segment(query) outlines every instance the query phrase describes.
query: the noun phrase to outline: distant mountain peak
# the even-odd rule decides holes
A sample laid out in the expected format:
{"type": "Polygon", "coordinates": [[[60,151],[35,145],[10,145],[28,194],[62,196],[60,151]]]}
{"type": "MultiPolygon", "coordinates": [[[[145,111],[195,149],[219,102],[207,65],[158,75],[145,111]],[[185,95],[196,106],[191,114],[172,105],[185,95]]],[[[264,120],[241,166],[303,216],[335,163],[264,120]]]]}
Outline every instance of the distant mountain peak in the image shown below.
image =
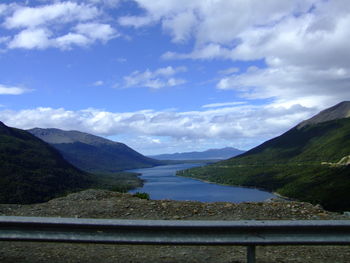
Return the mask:
{"type": "Polygon", "coordinates": [[[324,110],[319,113],[313,117],[300,123],[297,127],[299,129],[309,125],[321,123],[328,121],[350,117],[350,101],[344,101],[334,106],[324,110]]]}
{"type": "Polygon", "coordinates": [[[231,147],[224,147],[226,148],[216,149],[211,149],[201,152],[197,151],[189,152],[184,152],[169,154],[163,154],[151,156],[153,158],[160,160],[212,160],[227,159],[240,154],[244,152],[244,151],[231,147]]]}

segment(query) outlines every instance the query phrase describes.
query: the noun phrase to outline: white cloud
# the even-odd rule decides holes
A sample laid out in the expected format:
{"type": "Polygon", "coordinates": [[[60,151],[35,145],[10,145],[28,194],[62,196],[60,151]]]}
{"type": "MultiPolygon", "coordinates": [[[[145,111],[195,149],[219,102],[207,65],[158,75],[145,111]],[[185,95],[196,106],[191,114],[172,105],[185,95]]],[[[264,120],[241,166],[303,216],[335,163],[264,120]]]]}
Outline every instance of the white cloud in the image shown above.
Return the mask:
{"type": "MultiPolygon", "coordinates": [[[[211,108],[201,111],[182,112],[170,111],[158,111],[148,110],[133,112],[111,112],[95,109],[89,109],[77,111],[72,111],[63,109],[43,108],[16,111],[4,110],[0,111],[0,119],[10,126],[27,129],[35,127],[49,128],[53,127],[68,130],[78,130],[104,136],[125,137],[131,142],[136,138],[147,136],[150,140],[144,146],[152,143],[160,147],[179,147],[184,149],[191,144],[197,147],[221,147],[229,145],[247,149],[283,132],[315,113],[319,109],[313,108],[308,108],[297,105],[289,107],[282,106],[278,107],[271,105],[263,107],[242,104],[223,108],[211,108]],[[221,145],[214,145],[219,141],[221,145]]],[[[141,142],[138,148],[143,147],[141,142]]]]}
{"type": "Polygon", "coordinates": [[[75,32],[69,33],[65,35],[51,40],[52,45],[60,48],[61,49],[70,49],[73,45],[82,47],[90,45],[96,41],[100,41],[104,43],[108,41],[113,38],[117,37],[118,35],[114,29],[110,25],[106,24],[92,23],[86,23],[84,24],[78,24],[74,29],[75,32]]]}
{"type": "Polygon", "coordinates": [[[350,70],[342,68],[317,69],[293,66],[286,66],[282,67],[271,67],[264,69],[254,69],[240,75],[234,75],[221,79],[217,85],[217,89],[227,90],[231,89],[237,91],[240,97],[248,99],[263,99],[274,98],[276,104],[292,105],[297,103],[309,107],[313,107],[319,105],[326,107],[346,99],[350,97],[350,91],[349,87],[350,81],[350,70]]]}
{"type": "Polygon", "coordinates": [[[91,23],[86,23],[84,24],[78,24],[75,29],[78,33],[84,35],[88,37],[92,40],[99,40],[103,42],[106,42],[111,39],[116,37],[117,35],[116,30],[112,28],[109,24],[91,23]]]}
{"type": "Polygon", "coordinates": [[[163,22],[163,28],[168,31],[169,31],[172,36],[173,41],[176,42],[183,42],[187,40],[191,37],[192,32],[194,29],[196,22],[196,18],[194,13],[190,11],[182,13],[181,13],[169,18],[165,19],[163,22]],[[191,26],[189,28],[189,25],[193,25],[191,26]]]}
{"type": "Polygon", "coordinates": [[[183,79],[171,77],[177,74],[186,71],[186,67],[179,67],[175,68],[168,66],[169,67],[160,68],[153,71],[147,70],[143,72],[135,71],[129,75],[124,77],[124,87],[128,88],[133,87],[146,87],[154,89],[158,89],[166,87],[171,87],[180,85],[187,82],[183,79]]]}
{"type": "MultiPolygon", "coordinates": [[[[222,59],[235,61],[248,61],[265,60],[266,68],[244,72],[229,72],[217,83],[217,88],[226,90],[231,89],[237,91],[241,97],[250,99],[261,98],[274,100],[277,105],[292,105],[296,103],[301,103],[306,106],[321,105],[326,107],[340,101],[350,99],[350,46],[347,42],[350,38],[350,7],[346,0],[330,1],[272,1],[254,2],[261,7],[252,6],[253,1],[223,1],[209,2],[203,1],[197,7],[198,18],[196,28],[192,35],[196,44],[191,52],[187,53],[165,52],[163,59],[188,59],[203,60],[222,59]],[[232,9],[225,7],[232,5],[232,9]]],[[[171,17],[170,13],[163,13],[164,17],[171,17]]]]}
{"type": "Polygon", "coordinates": [[[60,48],[58,49],[68,50],[74,47],[85,47],[93,44],[97,42],[105,43],[112,39],[120,36],[116,29],[111,24],[105,23],[101,23],[105,16],[103,9],[99,8],[101,6],[110,6],[118,3],[118,1],[113,0],[107,1],[90,1],[90,4],[82,1],[49,2],[49,4],[30,7],[23,5],[17,5],[11,8],[7,6],[7,14],[3,26],[9,30],[8,36],[2,42],[7,44],[7,48],[12,49],[16,48],[33,49],[60,48]]]}
{"type": "Polygon", "coordinates": [[[30,90],[20,87],[12,86],[8,86],[0,84],[0,95],[20,95],[24,93],[29,92],[30,90]]]}
{"type": "Polygon", "coordinates": [[[53,46],[56,46],[62,49],[70,49],[73,45],[80,46],[88,46],[91,41],[89,38],[81,34],[73,33],[69,33],[67,34],[52,40],[52,42],[51,42],[53,46]]]}
{"type": "Polygon", "coordinates": [[[100,14],[97,8],[90,6],[71,2],[60,2],[50,5],[41,6],[37,7],[23,7],[19,8],[15,11],[13,15],[7,18],[4,23],[5,26],[10,29],[17,28],[32,28],[40,26],[46,26],[51,23],[66,23],[74,21],[84,21],[89,20],[95,18],[100,14]]]}
{"type": "MultiPolygon", "coordinates": [[[[171,33],[174,41],[182,40],[184,35],[192,31],[192,34],[198,42],[230,43],[241,32],[252,26],[261,25],[272,24],[286,16],[292,13],[303,12],[307,11],[316,0],[302,0],[286,1],[274,0],[262,1],[248,0],[244,1],[236,0],[229,1],[225,0],[210,1],[196,0],[189,1],[185,0],[170,0],[164,1],[142,0],[135,0],[141,8],[145,10],[147,14],[140,17],[131,17],[135,21],[139,18],[145,21],[148,19],[153,21],[157,20],[161,22],[164,28],[171,33]]],[[[147,25],[149,23],[141,23],[137,26],[147,25]]],[[[123,19],[127,19],[130,17],[124,17],[123,19]]]]}
{"type": "Polygon", "coordinates": [[[45,29],[39,28],[41,29],[27,29],[22,31],[18,34],[9,42],[8,47],[12,49],[14,48],[35,49],[44,49],[50,46],[50,42],[49,37],[53,34],[49,31],[45,29]]]}

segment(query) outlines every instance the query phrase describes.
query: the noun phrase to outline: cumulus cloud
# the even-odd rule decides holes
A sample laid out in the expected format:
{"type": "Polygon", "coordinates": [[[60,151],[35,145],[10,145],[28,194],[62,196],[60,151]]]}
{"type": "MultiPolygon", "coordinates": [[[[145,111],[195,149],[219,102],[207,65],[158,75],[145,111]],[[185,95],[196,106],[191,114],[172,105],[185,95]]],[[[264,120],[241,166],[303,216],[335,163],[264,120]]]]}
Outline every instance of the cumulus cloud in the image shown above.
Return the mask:
{"type": "MultiPolygon", "coordinates": [[[[147,14],[140,17],[131,16],[133,19],[142,18],[145,20],[156,20],[160,21],[165,29],[171,33],[174,41],[181,40],[186,33],[192,31],[192,34],[199,43],[211,42],[220,43],[229,43],[236,38],[239,33],[255,25],[263,25],[275,23],[287,15],[294,13],[306,12],[316,0],[309,0],[305,1],[301,0],[289,1],[270,0],[262,2],[253,0],[241,1],[236,0],[232,1],[221,0],[217,1],[213,1],[191,0],[193,1],[179,0],[154,1],[150,0],[135,0],[141,8],[145,10],[147,14]]],[[[127,16],[122,19],[130,18],[127,16]]],[[[147,23],[142,24],[147,26],[147,23]]]]}
{"type": "Polygon", "coordinates": [[[10,29],[17,28],[31,28],[46,25],[52,23],[66,23],[74,21],[84,21],[92,19],[98,16],[99,12],[97,8],[90,6],[75,3],[71,2],[59,2],[54,4],[36,7],[23,7],[19,8],[14,12],[12,16],[6,18],[4,23],[5,27],[10,29]]]}
{"type": "Polygon", "coordinates": [[[350,97],[350,91],[349,87],[350,81],[350,70],[342,68],[314,69],[310,69],[294,66],[285,66],[283,67],[270,67],[266,69],[252,69],[241,75],[234,75],[221,79],[217,85],[217,89],[232,89],[239,92],[240,96],[249,99],[259,99],[276,98],[277,103],[285,102],[286,103],[300,103],[309,106],[325,105],[329,106],[350,97]]]}
{"type": "MultiPolygon", "coordinates": [[[[307,106],[322,105],[326,107],[343,100],[350,99],[349,89],[350,83],[350,47],[347,42],[350,37],[350,7],[346,0],[332,1],[271,1],[260,2],[250,1],[221,1],[211,2],[203,1],[194,7],[187,6],[186,11],[182,10],[177,11],[184,13],[190,10],[197,13],[195,25],[188,25],[188,29],[195,26],[196,30],[192,31],[192,38],[197,42],[190,53],[180,53],[169,51],[163,54],[163,59],[183,59],[206,60],[219,59],[236,61],[264,61],[266,66],[260,69],[251,69],[245,72],[229,72],[217,82],[217,88],[225,90],[231,89],[237,91],[240,97],[249,99],[262,98],[268,98],[276,101],[276,105],[298,103],[307,106]]],[[[154,12],[149,1],[141,1],[140,6],[144,6],[150,13],[154,12]]],[[[161,23],[174,16],[164,11],[161,23]]]]}
{"type": "Polygon", "coordinates": [[[31,91],[22,87],[8,86],[0,84],[0,95],[20,95],[24,93],[31,91]]]}
{"type": "Polygon", "coordinates": [[[116,30],[112,28],[109,24],[93,23],[87,23],[83,24],[79,24],[74,28],[77,32],[86,36],[93,40],[100,40],[104,42],[106,42],[116,36],[116,30]]]}
{"type": "Polygon", "coordinates": [[[39,28],[37,29],[27,29],[22,31],[18,34],[9,42],[8,47],[12,49],[14,48],[35,49],[44,49],[50,46],[50,42],[49,38],[52,34],[51,32],[45,29],[39,28]]]}
{"type": "Polygon", "coordinates": [[[147,70],[143,72],[137,71],[132,72],[130,75],[124,77],[124,88],[137,87],[146,87],[154,89],[158,89],[166,87],[171,87],[180,85],[186,82],[184,79],[172,77],[176,74],[183,72],[187,70],[185,67],[178,67],[174,68],[171,66],[167,66],[169,67],[160,68],[153,71],[147,70]]]}
{"type": "Polygon", "coordinates": [[[90,0],[90,4],[85,1],[73,1],[57,2],[53,3],[48,1],[48,4],[29,7],[24,5],[16,5],[16,7],[8,5],[3,5],[7,12],[2,26],[9,31],[6,41],[8,49],[20,48],[27,49],[36,49],[57,48],[65,50],[73,48],[75,46],[84,47],[99,41],[105,43],[114,38],[120,35],[112,25],[102,21],[105,15],[101,6],[109,6],[119,3],[114,0],[106,1],[94,1],[90,0]]]}
{"type": "Polygon", "coordinates": [[[148,110],[133,112],[111,112],[95,109],[89,109],[77,111],[72,111],[61,108],[57,109],[49,108],[39,108],[18,111],[6,110],[0,111],[0,119],[10,126],[27,129],[35,127],[50,128],[54,127],[67,130],[78,130],[105,136],[130,136],[134,138],[145,136],[158,142],[152,141],[159,146],[176,147],[186,146],[186,144],[198,145],[199,140],[204,145],[213,144],[220,141],[222,143],[221,147],[230,145],[247,149],[283,132],[299,122],[309,117],[316,112],[317,108],[307,108],[297,105],[290,107],[280,107],[268,106],[262,107],[235,103],[237,104],[218,109],[213,105],[208,106],[206,110],[186,112],[148,110]]]}
{"type": "Polygon", "coordinates": [[[169,31],[172,36],[173,43],[174,42],[183,42],[189,39],[190,39],[191,36],[195,27],[196,21],[196,17],[194,13],[190,11],[186,12],[184,12],[176,15],[172,17],[168,18],[163,21],[163,28],[168,31],[169,31]],[[188,26],[191,25],[193,26],[188,26]]]}

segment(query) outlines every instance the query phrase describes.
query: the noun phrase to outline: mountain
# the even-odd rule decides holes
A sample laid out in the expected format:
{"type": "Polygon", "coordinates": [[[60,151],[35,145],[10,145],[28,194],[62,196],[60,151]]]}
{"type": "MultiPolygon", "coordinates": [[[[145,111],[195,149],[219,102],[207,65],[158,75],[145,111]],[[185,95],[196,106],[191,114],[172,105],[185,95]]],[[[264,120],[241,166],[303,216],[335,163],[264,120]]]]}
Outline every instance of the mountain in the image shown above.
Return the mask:
{"type": "Polygon", "coordinates": [[[328,121],[350,117],[350,102],[348,101],[344,101],[332,107],[320,112],[320,113],[313,117],[307,120],[300,123],[297,127],[300,128],[307,126],[307,125],[316,124],[328,121]]]}
{"type": "Polygon", "coordinates": [[[0,121],[0,203],[27,203],[42,202],[71,191],[86,188],[90,183],[90,179],[88,174],[76,168],[67,162],[56,149],[29,133],[23,130],[8,127],[0,121]]]}
{"type": "Polygon", "coordinates": [[[350,210],[350,200],[348,196],[350,189],[350,167],[348,160],[350,152],[350,120],[349,116],[350,102],[342,102],[301,123],[280,136],[272,139],[236,157],[201,168],[197,168],[181,172],[181,175],[193,177],[220,183],[261,188],[281,194],[288,197],[319,204],[330,210],[350,210]]]}
{"type": "Polygon", "coordinates": [[[227,148],[217,149],[211,149],[201,152],[193,151],[195,152],[188,152],[169,154],[165,154],[150,156],[151,157],[160,160],[221,160],[230,158],[238,155],[244,153],[244,151],[239,150],[235,148],[229,147],[225,147],[227,148]]]}
{"type": "Polygon", "coordinates": [[[89,172],[100,173],[112,173],[124,170],[156,166],[161,164],[161,161],[146,157],[130,148],[124,144],[89,134],[77,131],[65,131],[58,129],[44,129],[36,128],[29,130],[29,132],[48,143],[60,151],[64,158],[76,167],[89,172]]]}

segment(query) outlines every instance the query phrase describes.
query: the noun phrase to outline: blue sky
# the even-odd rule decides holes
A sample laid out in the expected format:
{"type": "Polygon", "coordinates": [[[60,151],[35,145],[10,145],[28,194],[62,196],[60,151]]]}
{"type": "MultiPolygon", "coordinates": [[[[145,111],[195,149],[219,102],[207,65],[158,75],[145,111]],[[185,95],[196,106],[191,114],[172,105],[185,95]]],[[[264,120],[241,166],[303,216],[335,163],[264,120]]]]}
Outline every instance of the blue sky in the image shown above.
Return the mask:
{"type": "Polygon", "coordinates": [[[230,146],[246,150],[282,133],[317,112],[341,101],[350,99],[350,7],[346,0],[331,1],[323,0],[264,1],[256,0],[161,0],[80,0],[61,1],[38,0],[34,1],[0,1],[0,120],[9,126],[26,129],[36,127],[83,131],[123,142],[144,154],[172,153],[230,146]]]}

